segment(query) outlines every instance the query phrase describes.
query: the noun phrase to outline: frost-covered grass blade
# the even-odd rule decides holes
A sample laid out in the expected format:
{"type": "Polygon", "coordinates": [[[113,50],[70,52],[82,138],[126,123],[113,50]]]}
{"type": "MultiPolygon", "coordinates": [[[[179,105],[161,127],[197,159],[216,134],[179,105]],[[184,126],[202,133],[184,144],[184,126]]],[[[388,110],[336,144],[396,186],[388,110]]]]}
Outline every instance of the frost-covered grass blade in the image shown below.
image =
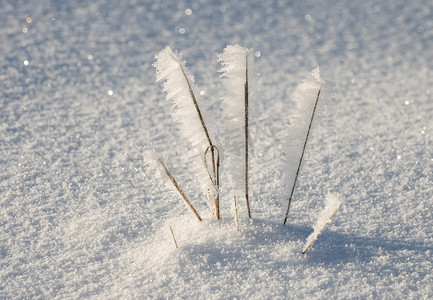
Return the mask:
{"type": "Polygon", "coordinates": [[[296,160],[298,156],[299,158],[297,165],[292,165],[292,161],[289,162],[288,175],[287,173],[285,182],[292,183],[288,204],[284,220],[284,226],[286,223],[299,174],[307,144],[320,96],[321,88],[321,80],[318,66],[308,76],[296,89],[292,96],[295,102],[297,110],[295,114],[291,117],[293,118],[291,127],[292,131],[288,139],[288,144],[293,143],[293,147],[298,147],[297,142],[301,140],[303,135],[304,137],[301,153],[298,153],[298,149],[294,148],[294,152],[289,150],[289,160],[292,159],[296,160]],[[293,174],[293,170],[297,172],[293,174]]]}
{"type": "Polygon", "coordinates": [[[173,185],[177,191],[200,222],[202,219],[197,212],[191,203],[186,195],[182,190],[167,166],[164,162],[162,158],[158,158],[156,154],[151,151],[145,151],[144,156],[144,161],[145,165],[149,165],[153,169],[156,171],[157,176],[162,178],[166,183],[168,185],[173,185]]]}
{"type": "Polygon", "coordinates": [[[320,213],[316,222],[314,226],[314,230],[307,238],[302,254],[304,254],[308,249],[315,241],[325,228],[330,222],[341,206],[342,202],[336,195],[332,194],[328,194],[328,195],[325,201],[325,208],[320,213]]]}
{"type": "Polygon", "coordinates": [[[229,45],[225,48],[223,53],[219,55],[219,59],[223,67],[220,71],[223,79],[223,84],[228,94],[222,101],[224,111],[228,120],[229,128],[229,132],[235,131],[235,135],[230,137],[230,149],[226,149],[229,162],[227,164],[230,169],[230,175],[234,185],[234,189],[233,193],[236,195],[244,195],[246,203],[248,216],[251,219],[251,212],[249,202],[249,188],[248,184],[249,170],[249,161],[248,157],[249,151],[249,132],[249,118],[250,74],[253,63],[253,56],[250,50],[244,48],[238,45],[229,45]],[[239,163],[243,161],[243,166],[239,163]]]}
{"type": "Polygon", "coordinates": [[[185,194],[179,186],[177,182],[171,173],[162,161],[163,160],[158,160],[159,162],[162,166],[163,167],[166,174],[175,187],[186,203],[191,210],[200,222],[201,221],[203,220],[201,218],[189,200],[185,194]]]}
{"type": "Polygon", "coordinates": [[[187,70],[180,54],[172,51],[168,46],[156,55],[156,61],[154,65],[157,70],[157,81],[164,81],[164,91],[167,92],[167,100],[172,101],[172,115],[175,121],[179,123],[182,136],[188,140],[195,153],[203,153],[203,156],[192,154],[194,168],[203,193],[206,195],[210,194],[215,202],[215,212],[218,219],[220,218],[219,205],[219,165],[216,158],[216,145],[214,144],[208,129],[208,125],[211,121],[212,117],[206,114],[205,106],[199,95],[197,88],[195,86],[193,77],[189,74],[187,70]],[[207,149],[210,149],[211,163],[211,171],[205,163],[207,149]]]}
{"type": "Polygon", "coordinates": [[[237,231],[239,231],[239,223],[238,214],[237,205],[236,196],[234,196],[234,207],[235,219],[236,223],[237,231]]]}

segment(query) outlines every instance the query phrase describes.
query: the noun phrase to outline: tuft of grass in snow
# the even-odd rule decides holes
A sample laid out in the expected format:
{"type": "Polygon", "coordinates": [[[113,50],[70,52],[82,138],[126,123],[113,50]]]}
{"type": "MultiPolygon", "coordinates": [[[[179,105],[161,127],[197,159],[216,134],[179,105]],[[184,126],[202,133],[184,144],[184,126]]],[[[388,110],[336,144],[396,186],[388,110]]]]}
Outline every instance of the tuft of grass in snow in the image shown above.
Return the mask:
{"type": "MultiPolygon", "coordinates": [[[[202,181],[201,186],[205,194],[215,201],[215,212],[217,219],[220,219],[219,202],[219,177],[220,155],[219,150],[214,144],[208,130],[206,119],[206,110],[200,109],[203,105],[195,87],[193,77],[189,74],[179,53],[175,53],[167,46],[156,57],[157,81],[164,81],[164,89],[167,93],[167,99],[173,103],[173,117],[180,125],[182,135],[190,141],[192,147],[199,146],[199,157],[204,165],[197,174],[202,181]],[[200,148],[205,140],[205,147],[200,148]],[[209,155],[211,160],[209,165],[209,155]]],[[[222,65],[220,72],[223,83],[228,95],[222,99],[222,106],[226,115],[227,132],[235,133],[227,137],[224,144],[227,157],[228,174],[233,186],[231,191],[234,201],[234,210],[237,231],[239,231],[239,223],[237,207],[237,199],[241,196],[245,197],[248,216],[251,220],[251,213],[249,203],[248,168],[248,142],[250,78],[251,67],[253,63],[252,51],[237,45],[228,45],[218,57],[222,65]]],[[[311,71],[305,80],[297,86],[292,95],[292,99],[295,105],[294,111],[290,116],[290,133],[286,141],[286,149],[288,156],[286,176],[284,182],[291,185],[290,195],[284,221],[286,223],[291,203],[312,127],[321,92],[322,81],[320,77],[319,66],[311,71]]],[[[313,234],[309,237],[302,253],[304,253],[330,221],[342,203],[336,196],[329,194],[326,200],[325,210],[320,214],[313,234]]],[[[162,172],[166,175],[198,219],[202,220],[162,160],[158,159],[162,172]]],[[[170,228],[173,239],[177,247],[172,228],[170,228]]]]}

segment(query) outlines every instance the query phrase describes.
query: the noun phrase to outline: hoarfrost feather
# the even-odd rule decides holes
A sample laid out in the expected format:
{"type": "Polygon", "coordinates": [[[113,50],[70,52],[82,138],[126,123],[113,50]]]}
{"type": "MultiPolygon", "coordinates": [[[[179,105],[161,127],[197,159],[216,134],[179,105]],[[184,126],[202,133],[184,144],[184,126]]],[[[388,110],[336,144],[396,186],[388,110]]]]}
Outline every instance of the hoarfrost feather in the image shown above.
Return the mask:
{"type": "Polygon", "coordinates": [[[246,80],[248,77],[248,89],[253,85],[251,82],[251,70],[253,66],[253,56],[251,51],[238,45],[228,45],[218,57],[222,65],[220,71],[223,84],[227,92],[227,96],[222,99],[222,107],[227,118],[225,132],[223,139],[226,161],[226,169],[228,169],[228,174],[231,179],[234,191],[238,196],[238,200],[242,194],[245,185],[245,171],[244,167],[245,157],[245,90],[246,80]]]}
{"type": "Polygon", "coordinates": [[[164,169],[160,162],[161,160],[164,164],[168,165],[163,161],[163,159],[157,156],[157,154],[152,151],[148,150],[146,150],[143,155],[144,165],[150,167],[155,173],[156,177],[158,177],[165,181],[171,189],[172,185],[167,175],[166,174],[164,169]]]}
{"type": "Polygon", "coordinates": [[[215,189],[204,164],[203,154],[206,149],[213,140],[208,130],[208,125],[213,123],[211,116],[207,114],[205,106],[195,85],[193,76],[188,71],[180,53],[174,52],[168,46],[155,55],[156,61],[154,65],[157,71],[156,76],[156,81],[163,81],[163,89],[167,94],[166,100],[172,103],[172,117],[179,125],[181,135],[188,140],[191,146],[191,151],[186,156],[193,161],[192,167],[200,183],[200,187],[205,194],[215,189]]]}
{"type": "Polygon", "coordinates": [[[312,115],[317,97],[322,84],[322,80],[320,76],[319,66],[309,73],[302,83],[297,86],[291,97],[294,104],[293,112],[289,116],[289,133],[285,140],[285,145],[284,146],[286,157],[285,168],[286,166],[284,183],[286,184],[286,191],[290,192],[295,179],[302,152],[312,115]]]}
{"type": "Polygon", "coordinates": [[[342,202],[337,195],[329,192],[325,200],[325,207],[319,214],[316,223],[313,228],[315,230],[307,237],[303,252],[304,253],[308,248],[317,238],[327,225],[331,222],[332,218],[341,206],[342,202]]]}

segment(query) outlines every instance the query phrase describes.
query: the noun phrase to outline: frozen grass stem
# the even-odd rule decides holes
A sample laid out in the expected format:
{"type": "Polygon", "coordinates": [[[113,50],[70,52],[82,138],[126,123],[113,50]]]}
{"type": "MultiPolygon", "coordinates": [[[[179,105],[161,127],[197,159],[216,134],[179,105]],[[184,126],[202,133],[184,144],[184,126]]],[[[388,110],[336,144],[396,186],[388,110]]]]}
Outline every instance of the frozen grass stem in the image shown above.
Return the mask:
{"type": "Polygon", "coordinates": [[[248,217],[251,218],[251,214],[249,202],[248,183],[248,160],[249,144],[248,137],[249,115],[249,95],[248,74],[248,54],[246,54],[245,80],[245,196],[247,209],[248,217]]]}
{"type": "Polygon", "coordinates": [[[170,227],[170,231],[175,245],[176,249],[178,249],[178,245],[176,240],[171,226],[168,227],[170,227]]]}
{"type": "Polygon", "coordinates": [[[310,120],[308,129],[304,143],[301,156],[298,165],[295,177],[291,191],[288,203],[287,211],[286,212],[284,222],[283,224],[285,225],[287,220],[290,207],[292,199],[296,185],[303,159],[310,132],[318,103],[320,95],[321,89],[320,87],[319,89],[310,120]]]}
{"type": "MultiPolygon", "coordinates": [[[[211,139],[205,122],[199,106],[188,78],[181,63],[178,62],[182,72],[187,84],[190,95],[198,116],[209,145],[205,152],[205,156],[208,149],[211,151],[212,171],[213,179],[211,175],[211,180],[215,187],[216,191],[216,195],[214,195],[215,207],[215,212],[217,219],[220,219],[219,196],[219,153],[218,156],[218,163],[216,162],[215,157],[215,149],[219,150],[213,143],[211,139]]],[[[207,164],[206,167],[207,169],[207,164]]]]}
{"type": "Polygon", "coordinates": [[[239,221],[238,216],[237,205],[236,196],[234,196],[234,201],[235,217],[237,230],[239,233],[239,221]]]}
{"type": "Polygon", "coordinates": [[[162,161],[162,160],[159,159],[159,162],[163,167],[166,174],[175,187],[186,203],[191,210],[200,222],[202,219],[197,212],[187,197],[179,186],[177,182],[174,178],[171,173],[162,161]]]}
{"type": "MultiPolygon", "coordinates": [[[[332,213],[319,229],[315,228],[315,229],[313,233],[307,238],[307,242],[303,249],[302,254],[305,254],[309,247],[315,242],[318,237],[323,231],[327,225],[331,222],[332,219],[335,215],[341,206],[343,202],[339,202],[332,213]]],[[[320,216],[322,215],[319,215],[318,223],[320,226],[320,216]]],[[[325,207],[325,211],[326,213],[326,209],[325,207]]]]}
{"type": "MultiPolygon", "coordinates": [[[[156,58],[155,66],[157,70],[157,81],[164,80],[164,89],[167,93],[167,100],[172,100],[173,104],[173,115],[175,119],[180,125],[182,135],[189,139],[192,147],[199,146],[203,138],[207,139],[208,146],[204,152],[205,157],[209,148],[212,163],[209,171],[209,166],[205,163],[203,174],[198,174],[198,180],[201,181],[201,186],[203,193],[210,195],[215,204],[215,213],[217,218],[220,219],[219,198],[219,153],[217,154],[218,149],[213,143],[208,130],[203,113],[200,108],[198,99],[195,93],[196,89],[193,78],[186,73],[188,73],[182,62],[181,55],[173,52],[168,46],[160,51],[156,58]],[[206,171],[209,176],[210,182],[203,176],[206,171]],[[218,155],[218,163],[215,156],[218,155]]],[[[194,161],[195,165],[200,162],[194,161]]],[[[199,151],[204,151],[200,148],[199,151]]]]}

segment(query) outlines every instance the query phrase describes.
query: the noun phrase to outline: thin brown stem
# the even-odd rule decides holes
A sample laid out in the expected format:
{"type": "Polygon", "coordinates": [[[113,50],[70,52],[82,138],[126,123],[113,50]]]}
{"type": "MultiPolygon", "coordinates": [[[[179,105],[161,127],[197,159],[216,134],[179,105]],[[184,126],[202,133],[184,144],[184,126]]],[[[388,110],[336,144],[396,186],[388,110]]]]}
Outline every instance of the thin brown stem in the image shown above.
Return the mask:
{"type": "MultiPolygon", "coordinates": [[[[218,147],[214,146],[212,146],[212,148],[209,146],[205,151],[204,156],[204,160],[205,164],[210,180],[213,182],[216,193],[214,196],[215,208],[215,214],[218,220],[219,218],[220,220],[220,216],[219,195],[219,177],[220,157],[218,147]],[[216,178],[212,178],[207,161],[207,155],[210,148],[214,150],[214,154],[212,162],[216,164],[216,178]],[[215,157],[216,154],[216,159],[215,157]]],[[[212,150],[211,151],[212,154],[212,150]]]]}
{"type": "Polygon", "coordinates": [[[171,225],[170,227],[169,225],[171,233],[174,243],[176,247],[176,249],[178,249],[178,245],[175,238],[171,225]]]}
{"type": "Polygon", "coordinates": [[[236,196],[234,196],[234,201],[235,215],[237,230],[238,232],[239,230],[239,223],[238,216],[237,205],[236,196]]]}
{"type": "Polygon", "coordinates": [[[177,182],[172,175],[168,169],[163,162],[159,159],[159,162],[163,167],[167,176],[168,176],[170,180],[176,188],[179,193],[182,197],[188,206],[200,222],[201,221],[203,220],[201,218],[190,202],[187,197],[179,186],[177,182]]]}
{"type": "Polygon", "coordinates": [[[245,133],[245,196],[247,209],[248,217],[251,218],[251,214],[249,202],[248,183],[248,155],[249,151],[248,144],[249,144],[248,137],[249,115],[249,95],[248,74],[248,54],[246,54],[246,59],[245,84],[244,89],[245,101],[245,127],[244,125],[245,133]]]}
{"type": "MultiPolygon", "coordinates": [[[[219,171],[216,166],[220,164],[215,161],[215,153],[214,148],[217,148],[213,144],[211,139],[206,125],[202,114],[192,88],[189,80],[181,63],[178,62],[188,87],[189,92],[195,108],[201,124],[207,140],[209,144],[209,147],[211,151],[212,164],[212,168],[213,180],[211,177],[211,180],[215,187],[217,192],[215,196],[216,215],[217,219],[220,219],[219,206],[219,193],[218,189],[219,185],[219,175],[219,171]]],[[[218,159],[219,161],[219,154],[218,159]]]]}
{"type": "MultiPolygon", "coordinates": [[[[199,107],[195,96],[193,91],[189,80],[184,70],[183,66],[179,63],[179,65],[183,74],[185,79],[188,86],[189,92],[195,108],[197,113],[203,129],[206,137],[208,141],[210,147],[214,146],[213,145],[206,125],[199,107]]],[[[212,148],[211,150],[212,154],[213,152],[212,148]]],[[[213,154],[212,155],[212,157],[214,161],[213,154]]]]}
{"type": "Polygon", "coordinates": [[[312,114],[308,129],[304,143],[300,159],[299,161],[295,178],[291,191],[290,197],[288,203],[288,207],[285,216],[284,222],[283,224],[285,225],[287,220],[290,207],[295,188],[300,171],[301,166],[303,159],[310,132],[318,103],[321,90],[321,88],[319,88],[319,89],[315,103],[312,114]]]}

